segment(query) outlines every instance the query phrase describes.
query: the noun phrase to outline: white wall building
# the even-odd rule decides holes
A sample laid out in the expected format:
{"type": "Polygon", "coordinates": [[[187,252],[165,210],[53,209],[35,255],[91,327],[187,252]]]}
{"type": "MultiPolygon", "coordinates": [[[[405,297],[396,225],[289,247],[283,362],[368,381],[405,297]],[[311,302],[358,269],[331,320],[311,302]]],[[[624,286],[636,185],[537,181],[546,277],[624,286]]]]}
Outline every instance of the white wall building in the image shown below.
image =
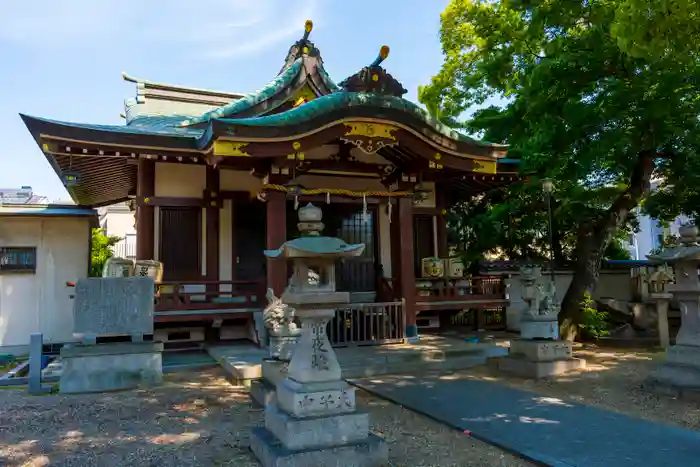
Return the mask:
{"type": "MultiPolygon", "coordinates": [[[[686,216],[680,216],[671,223],[665,228],[660,225],[659,221],[648,216],[642,214],[640,209],[637,207],[637,214],[639,221],[639,231],[630,235],[629,239],[625,246],[634,260],[646,260],[648,255],[652,250],[661,246],[664,238],[673,235],[678,235],[678,228],[691,220],[686,216]]],[[[652,181],[651,186],[652,190],[656,189],[662,181],[658,179],[652,181]]]]}
{"type": "Polygon", "coordinates": [[[96,226],[96,213],[91,209],[70,206],[36,205],[0,205],[0,353],[26,354],[28,350],[29,340],[31,333],[43,333],[45,343],[60,343],[73,341],[73,304],[70,296],[74,291],[65,284],[87,276],[89,267],[91,228],[96,226]]]}
{"type": "Polygon", "coordinates": [[[116,236],[121,239],[113,248],[113,252],[115,256],[125,258],[135,258],[136,252],[136,236],[134,212],[130,208],[127,202],[103,207],[98,210],[100,226],[108,236],[116,236]]]}
{"type": "Polygon", "coordinates": [[[23,186],[19,188],[0,188],[0,205],[7,204],[47,204],[47,198],[34,193],[31,186],[23,186]]]}

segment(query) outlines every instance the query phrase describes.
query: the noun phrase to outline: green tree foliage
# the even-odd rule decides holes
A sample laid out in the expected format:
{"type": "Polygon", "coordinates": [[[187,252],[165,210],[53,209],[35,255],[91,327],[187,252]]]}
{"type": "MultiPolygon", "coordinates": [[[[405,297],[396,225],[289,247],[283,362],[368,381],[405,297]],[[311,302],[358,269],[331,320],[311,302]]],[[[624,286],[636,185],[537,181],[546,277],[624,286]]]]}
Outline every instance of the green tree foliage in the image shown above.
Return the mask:
{"type": "MultiPolygon", "coordinates": [[[[688,50],[663,49],[657,41],[644,50],[656,50],[655,54],[629,50],[641,33],[631,29],[622,14],[634,0],[453,0],[442,15],[440,37],[445,58],[442,69],[420,93],[421,101],[439,110],[443,120],[455,119],[497,95],[505,98],[504,106],[479,109],[463,127],[488,140],[511,144],[511,157],[520,157],[524,172],[548,176],[555,181],[557,201],[562,222],[574,228],[561,230],[574,237],[575,276],[562,304],[562,335],[570,339],[577,335],[582,318],[580,302],[597,281],[601,261],[611,241],[630,224],[634,211],[649,193],[651,176],[667,177],[670,195],[679,197],[683,187],[698,191],[697,177],[699,140],[700,89],[697,85],[700,69],[697,58],[688,59],[688,50]]],[[[690,45],[698,37],[685,37],[690,45]]]]}
{"type": "Polygon", "coordinates": [[[90,277],[101,277],[104,266],[107,261],[112,255],[112,251],[111,247],[121,240],[121,238],[116,236],[107,236],[103,229],[92,229],[92,247],[91,254],[90,277]]]}
{"type": "MultiPolygon", "coordinates": [[[[519,184],[487,193],[482,197],[453,206],[448,215],[448,223],[453,238],[462,246],[465,259],[471,264],[489,257],[513,260],[550,261],[553,248],[555,265],[561,267],[574,261],[579,223],[602,212],[611,203],[610,198],[618,195],[618,189],[587,189],[580,185],[568,185],[557,189],[552,196],[553,226],[552,249],[549,243],[547,204],[537,179],[527,183],[519,184]]],[[[606,259],[630,259],[629,253],[622,247],[622,243],[637,226],[636,217],[631,215],[629,220],[616,234],[602,255],[606,259]]]]}
{"type": "Polygon", "coordinates": [[[618,44],[622,50],[635,57],[642,57],[653,60],[673,55],[679,58],[686,58],[690,60],[695,60],[700,49],[700,3],[696,0],[626,0],[619,3],[611,29],[612,35],[618,40],[618,44]]]}

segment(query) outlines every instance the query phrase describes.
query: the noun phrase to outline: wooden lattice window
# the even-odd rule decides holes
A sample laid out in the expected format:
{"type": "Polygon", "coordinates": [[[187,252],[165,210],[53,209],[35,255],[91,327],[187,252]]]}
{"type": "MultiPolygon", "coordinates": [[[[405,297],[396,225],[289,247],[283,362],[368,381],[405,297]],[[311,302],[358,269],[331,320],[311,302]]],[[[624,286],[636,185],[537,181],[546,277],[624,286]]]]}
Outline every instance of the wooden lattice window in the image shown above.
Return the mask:
{"type": "Polygon", "coordinates": [[[0,247],[0,273],[36,273],[36,247],[0,247]]]}

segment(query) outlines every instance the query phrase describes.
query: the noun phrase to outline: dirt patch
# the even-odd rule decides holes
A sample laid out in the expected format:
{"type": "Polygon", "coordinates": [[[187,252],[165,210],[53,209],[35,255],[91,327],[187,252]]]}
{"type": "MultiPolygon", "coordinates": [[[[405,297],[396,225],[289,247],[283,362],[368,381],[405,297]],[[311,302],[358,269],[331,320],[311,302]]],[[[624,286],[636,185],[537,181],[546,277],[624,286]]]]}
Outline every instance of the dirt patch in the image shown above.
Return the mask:
{"type": "MultiPolygon", "coordinates": [[[[246,467],[259,465],[248,449],[250,429],[263,424],[262,411],[251,408],[248,392],[245,388],[231,386],[217,369],[198,373],[182,373],[167,376],[164,384],[158,388],[96,395],[60,395],[30,396],[24,390],[0,390],[0,466],[140,466],[227,466],[246,467]]],[[[390,444],[391,466],[442,466],[527,467],[533,465],[507,454],[498,449],[386,401],[361,393],[358,397],[358,406],[370,412],[372,428],[384,436],[390,444]]]]}

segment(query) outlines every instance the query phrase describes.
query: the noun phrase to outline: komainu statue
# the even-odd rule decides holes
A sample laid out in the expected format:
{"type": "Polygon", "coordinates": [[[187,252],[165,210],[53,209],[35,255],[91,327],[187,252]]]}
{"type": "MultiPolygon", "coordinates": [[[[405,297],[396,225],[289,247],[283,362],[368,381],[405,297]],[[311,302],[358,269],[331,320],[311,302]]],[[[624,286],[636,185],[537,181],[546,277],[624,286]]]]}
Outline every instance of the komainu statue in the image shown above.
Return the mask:
{"type": "Polygon", "coordinates": [[[270,340],[269,345],[270,357],[279,360],[290,360],[292,351],[294,346],[298,340],[301,331],[298,327],[295,321],[294,314],[295,310],[287,305],[279,298],[274,295],[274,291],[270,288],[267,292],[268,305],[263,311],[263,318],[265,327],[267,328],[270,340]]]}

